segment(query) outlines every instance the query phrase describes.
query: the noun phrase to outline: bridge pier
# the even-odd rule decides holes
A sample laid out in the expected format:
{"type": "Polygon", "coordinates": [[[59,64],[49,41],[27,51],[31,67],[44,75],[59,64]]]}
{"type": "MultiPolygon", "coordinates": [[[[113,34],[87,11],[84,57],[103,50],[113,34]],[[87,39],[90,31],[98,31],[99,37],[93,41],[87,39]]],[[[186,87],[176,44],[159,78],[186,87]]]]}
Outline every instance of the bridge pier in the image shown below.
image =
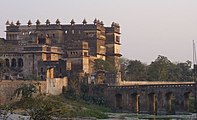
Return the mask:
{"type": "Polygon", "coordinates": [[[184,105],[185,107],[184,102],[184,95],[182,94],[178,94],[176,95],[175,108],[176,108],[175,113],[179,113],[177,114],[182,113],[186,112],[185,111],[184,105]]]}
{"type": "Polygon", "coordinates": [[[166,108],[166,112],[169,113],[173,112],[172,111],[172,99],[173,95],[172,92],[168,92],[170,93],[166,93],[165,97],[166,97],[165,101],[166,100],[165,104],[166,108]]]}
{"type": "Polygon", "coordinates": [[[139,113],[142,113],[145,114],[143,113],[147,114],[148,112],[148,106],[149,108],[148,103],[148,96],[146,92],[141,92],[139,98],[139,111],[140,109],[139,113]]]}
{"type": "Polygon", "coordinates": [[[138,93],[135,93],[131,94],[131,111],[134,113],[138,113],[139,111],[139,94],[138,93]]]}
{"type": "Polygon", "coordinates": [[[148,110],[149,114],[156,114],[156,106],[157,108],[156,103],[157,102],[155,93],[151,93],[149,94],[148,95],[148,100],[149,110],[148,108],[149,112],[148,110]]]}
{"type": "Polygon", "coordinates": [[[123,103],[122,98],[122,94],[117,94],[115,95],[116,99],[115,105],[117,109],[121,110],[122,108],[122,101],[123,103]]]}
{"type": "Polygon", "coordinates": [[[166,114],[165,101],[165,97],[164,93],[163,93],[159,91],[157,95],[158,96],[157,99],[157,114],[163,115],[166,114]]]}
{"type": "Polygon", "coordinates": [[[185,93],[184,96],[184,111],[189,112],[189,99],[190,93],[185,93]]]}

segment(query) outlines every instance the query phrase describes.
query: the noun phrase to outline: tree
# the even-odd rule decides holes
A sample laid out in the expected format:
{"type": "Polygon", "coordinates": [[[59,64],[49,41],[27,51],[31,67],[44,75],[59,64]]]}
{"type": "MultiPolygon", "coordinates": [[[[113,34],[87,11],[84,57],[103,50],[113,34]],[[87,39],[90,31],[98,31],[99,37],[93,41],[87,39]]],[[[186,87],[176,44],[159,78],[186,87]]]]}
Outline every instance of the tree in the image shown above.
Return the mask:
{"type": "Polygon", "coordinates": [[[52,116],[55,115],[59,116],[60,114],[58,113],[62,110],[58,109],[63,105],[60,105],[60,103],[53,100],[51,98],[40,94],[36,95],[36,97],[33,97],[33,94],[37,92],[36,84],[31,83],[29,84],[22,84],[19,88],[15,90],[15,95],[19,96],[20,95],[21,95],[21,99],[18,101],[10,105],[13,107],[17,107],[21,108],[27,112],[32,120],[52,120],[52,116]]]}
{"type": "Polygon", "coordinates": [[[172,64],[174,65],[172,66],[170,66],[169,73],[169,79],[172,81],[192,81],[192,72],[191,65],[191,61],[187,61],[183,63],[172,64]]]}
{"type": "Polygon", "coordinates": [[[30,119],[37,120],[52,120],[52,116],[55,115],[59,115],[59,114],[61,110],[62,109],[57,109],[61,106],[59,102],[56,102],[44,96],[39,96],[37,97],[32,99],[28,101],[29,103],[29,104],[26,110],[30,116],[30,119]]]}
{"type": "Polygon", "coordinates": [[[27,98],[30,98],[34,95],[32,94],[37,92],[37,90],[36,85],[32,83],[28,84],[23,84],[18,88],[15,90],[14,94],[18,96],[21,95],[22,99],[25,98],[23,99],[27,98]]]}
{"type": "Polygon", "coordinates": [[[120,58],[120,66],[121,78],[122,80],[126,80],[127,79],[126,76],[126,70],[129,63],[129,59],[125,58],[120,58]]]}
{"type": "Polygon", "coordinates": [[[96,59],[94,62],[94,70],[97,71],[102,70],[110,72],[115,72],[116,71],[116,67],[111,64],[110,62],[102,60],[103,59],[96,59]]]}
{"type": "Polygon", "coordinates": [[[89,91],[89,86],[88,85],[83,83],[83,84],[80,85],[80,90],[81,96],[85,101],[86,99],[86,97],[90,96],[88,95],[89,91]]]}
{"type": "Polygon", "coordinates": [[[142,63],[138,60],[130,60],[126,69],[126,72],[127,80],[132,81],[141,81],[146,80],[146,65],[142,63]]]}
{"type": "Polygon", "coordinates": [[[168,58],[164,56],[159,55],[156,60],[149,65],[147,73],[148,79],[150,81],[168,81],[169,79],[169,69],[172,64],[170,60],[168,60],[168,58]]]}

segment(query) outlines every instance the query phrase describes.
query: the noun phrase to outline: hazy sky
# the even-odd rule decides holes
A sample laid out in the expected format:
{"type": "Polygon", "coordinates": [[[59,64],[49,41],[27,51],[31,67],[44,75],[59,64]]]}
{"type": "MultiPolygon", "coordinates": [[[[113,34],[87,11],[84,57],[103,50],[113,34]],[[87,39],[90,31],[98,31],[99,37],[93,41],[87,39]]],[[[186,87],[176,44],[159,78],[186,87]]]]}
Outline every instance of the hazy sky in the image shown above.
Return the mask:
{"type": "Polygon", "coordinates": [[[95,17],[103,21],[104,21],[105,26],[110,26],[112,21],[118,22],[121,27],[121,41],[122,45],[121,47],[121,51],[124,57],[131,59],[137,59],[143,62],[148,63],[155,60],[158,55],[163,55],[167,57],[174,62],[184,62],[187,60],[192,60],[192,40],[197,40],[197,0],[0,0],[0,36],[5,38],[5,24],[6,20],[13,21],[15,24],[18,19],[22,24],[26,24],[29,19],[34,23],[38,18],[43,24],[48,18],[53,23],[58,17],[62,23],[69,23],[73,18],[77,23],[81,23],[85,17],[88,22],[92,23],[95,17]]]}

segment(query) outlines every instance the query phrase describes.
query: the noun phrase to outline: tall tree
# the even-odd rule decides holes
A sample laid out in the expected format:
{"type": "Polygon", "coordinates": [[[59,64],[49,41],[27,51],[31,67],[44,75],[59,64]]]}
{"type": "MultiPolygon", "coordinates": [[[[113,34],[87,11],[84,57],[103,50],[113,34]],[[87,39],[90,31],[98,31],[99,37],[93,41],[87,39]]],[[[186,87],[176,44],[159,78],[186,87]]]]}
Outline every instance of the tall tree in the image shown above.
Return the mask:
{"type": "Polygon", "coordinates": [[[126,72],[127,80],[132,81],[141,81],[146,80],[146,65],[142,63],[138,60],[130,60],[128,65],[126,69],[126,72]]]}
{"type": "Polygon", "coordinates": [[[179,63],[172,65],[175,67],[170,67],[169,75],[169,79],[171,79],[173,81],[192,81],[192,72],[191,65],[191,61],[187,61],[183,63],[179,63]]]}
{"type": "Polygon", "coordinates": [[[116,71],[116,67],[111,64],[110,62],[102,60],[103,59],[96,59],[94,62],[94,69],[95,71],[102,70],[108,71],[111,72],[115,72],[116,71]]]}
{"type": "Polygon", "coordinates": [[[127,79],[126,76],[126,71],[127,67],[129,64],[129,62],[130,60],[126,58],[120,58],[120,66],[121,78],[122,80],[126,80],[127,79]]]}
{"type": "Polygon", "coordinates": [[[168,58],[164,56],[159,55],[156,60],[149,65],[147,73],[148,77],[148,80],[153,81],[168,81],[169,77],[169,69],[172,64],[170,60],[168,60],[168,58]]]}

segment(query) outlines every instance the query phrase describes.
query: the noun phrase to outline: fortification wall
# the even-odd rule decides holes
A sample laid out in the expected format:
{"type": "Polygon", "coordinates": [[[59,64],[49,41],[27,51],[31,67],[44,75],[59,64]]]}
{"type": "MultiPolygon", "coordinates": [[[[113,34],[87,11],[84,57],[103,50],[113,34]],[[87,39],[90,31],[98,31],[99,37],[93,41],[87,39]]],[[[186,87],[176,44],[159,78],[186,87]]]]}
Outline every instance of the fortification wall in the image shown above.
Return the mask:
{"type": "Polygon", "coordinates": [[[47,78],[47,87],[46,91],[48,94],[57,95],[61,94],[62,92],[63,87],[67,87],[68,86],[68,82],[67,77],[63,77],[65,78],[47,78]]]}
{"type": "Polygon", "coordinates": [[[8,102],[13,99],[15,99],[14,92],[17,88],[19,88],[22,84],[37,83],[37,88],[39,92],[40,93],[56,95],[58,95],[62,93],[62,88],[64,87],[62,86],[67,87],[68,83],[68,81],[66,77],[62,78],[56,78],[48,79],[45,81],[38,81],[22,80],[1,80],[0,83],[0,104],[4,104],[8,102]]]}
{"type": "MultiPolygon", "coordinates": [[[[3,104],[9,102],[10,100],[14,99],[15,95],[14,97],[14,91],[18,88],[23,84],[36,83],[38,83],[37,81],[23,80],[1,80],[0,83],[0,104],[3,104]]],[[[40,93],[46,93],[46,81],[39,81],[39,83],[38,86],[37,86],[40,93]]]]}

